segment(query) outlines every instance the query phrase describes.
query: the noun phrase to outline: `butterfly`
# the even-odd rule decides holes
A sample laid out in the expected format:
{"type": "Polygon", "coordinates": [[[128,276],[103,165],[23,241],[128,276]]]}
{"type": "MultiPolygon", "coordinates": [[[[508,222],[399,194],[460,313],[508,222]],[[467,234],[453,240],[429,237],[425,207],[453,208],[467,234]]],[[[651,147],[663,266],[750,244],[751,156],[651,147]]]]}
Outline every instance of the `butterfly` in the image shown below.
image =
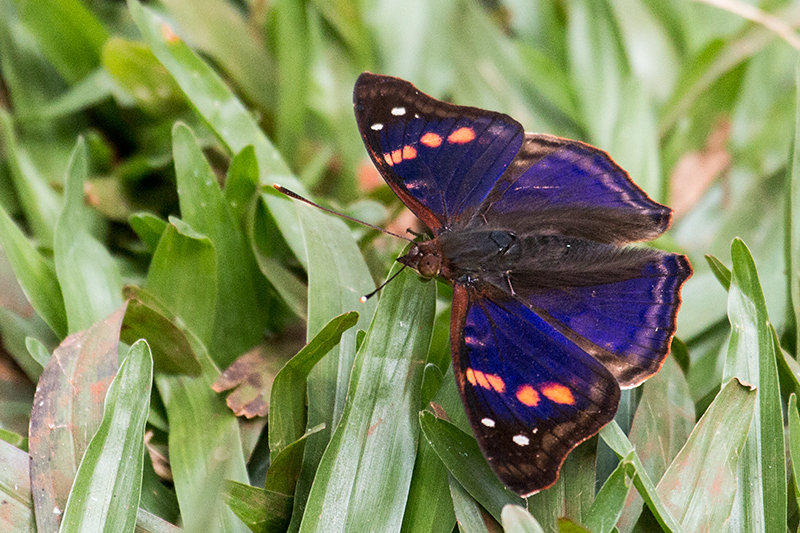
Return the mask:
{"type": "Polygon", "coordinates": [[[454,375],[469,421],[483,454],[500,481],[523,497],[554,485],[567,454],[614,418],[622,389],[637,386],[659,370],[667,356],[676,325],[681,287],[693,271],[686,256],[628,244],[653,239],[670,227],[672,210],[650,199],[605,152],[584,143],[548,135],[525,133],[520,123],[505,114],[438,101],[401,79],[363,72],[354,86],[354,107],[358,127],[370,157],[393,192],[427,227],[434,237],[414,244],[398,261],[414,269],[426,280],[439,276],[454,286],[450,333],[454,375]]]}

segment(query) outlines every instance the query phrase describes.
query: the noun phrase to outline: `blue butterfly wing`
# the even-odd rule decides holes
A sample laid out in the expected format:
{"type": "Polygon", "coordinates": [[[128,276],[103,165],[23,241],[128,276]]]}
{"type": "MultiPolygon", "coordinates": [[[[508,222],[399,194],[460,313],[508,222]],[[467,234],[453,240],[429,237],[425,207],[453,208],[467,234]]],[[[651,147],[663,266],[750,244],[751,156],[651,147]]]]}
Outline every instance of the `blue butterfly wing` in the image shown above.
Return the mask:
{"type": "Polygon", "coordinates": [[[645,264],[637,277],[606,284],[542,289],[521,294],[521,298],[541,316],[608,368],[623,388],[636,386],[659,370],[669,351],[669,346],[676,327],[676,317],[681,302],[680,288],[691,273],[691,266],[684,255],[660,253],[645,264]]]}
{"type": "MultiPolygon", "coordinates": [[[[671,210],[649,198],[605,152],[583,143],[546,135],[526,134],[522,149],[479,208],[478,223],[512,229],[518,234],[549,234],[575,237],[615,245],[655,238],[667,229],[671,221],[671,210]]],[[[589,260],[577,268],[566,261],[553,267],[552,272],[538,273],[537,278],[558,277],[563,270],[584,271],[584,278],[548,287],[544,279],[515,285],[516,292],[533,310],[608,367],[623,387],[636,386],[661,368],[676,326],[676,317],[680,304],[680,288],[693,271],[685,256],[652,251],[648,260],[641,264],[641,254],[612,252],[618,259],[608,263],[617,271],[636,269],[610,282],[594,282],[589,260]]]]}
{"type": "Polygon", "coordinates": [[[581,442],[591,437],[613,418],[618,406],[620,390],[616,380],[606,368],[520,301],[509,299],[488,286],[456,284],[454,288],[451,334],[455,375],[471,425],[484,455],[501,481],[519,494],[528,495],[552,485],[567,454],[581,442]]]}
{"type": "Polygon", "coordinates": [[[422,93],[409,83],[393,77],[364,73],[357,80],[354,91],[354,106],[358,126],[371,158],[389,185],[405,204],[435,233],[444,226],[469,220],[519,151],[524,135],[522,126],[507,115],[438,101],[422,93]]]}
{"type": "Polygon", "coordinates": [[[513,227],[518,233],[532,233],[555,234],[585,238],[597,242],[618,244],[653,239],[665,231],[671,222],[671,209],[654,201],[630,179],[629,175],[604,152],[581,142],[545,135],[528,133],[517,155],[481,206],[479,222],[513,227]]]}

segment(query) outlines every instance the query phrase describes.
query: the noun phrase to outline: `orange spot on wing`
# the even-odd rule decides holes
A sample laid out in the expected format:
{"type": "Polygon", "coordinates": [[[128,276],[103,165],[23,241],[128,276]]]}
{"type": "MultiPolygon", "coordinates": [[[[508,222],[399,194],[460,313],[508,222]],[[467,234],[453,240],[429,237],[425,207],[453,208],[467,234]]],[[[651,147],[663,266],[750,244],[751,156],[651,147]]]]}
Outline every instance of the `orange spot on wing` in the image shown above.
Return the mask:
{"type": "Polygon", "coordinates": [[[394,164],[396,164],[402,162],[403,158],[402,157],[402,149],[398,149],[391,152],[391,157],[394,164]]]}
{"type": "Polygon", "coordinates": [[[440,146],[442,142],[442,137],[435,133],[429,132],[420,137],[420,142],[424,145],[431,148],[435,148],[440,146]]]}
{"type": "Polygon", "coordinates": [[[450,134],[447,139],[449,143],[458,144],[465,144],[470,142],[475,139],[475,133],[473,129],[468,127],[461,127],[450,134]]]}
{"type": "Polygon", "coordinates": [[[496,392],[501,393],[505,392],[505,385],[504,381],[500,376],[488,374],[484,374],[487,380],[491,386],[496,392]]]}
{"type": "Polygon", "coordinates": [[[551,383],[542,387],[541,391],[544,396],[556,403],[569,405],[573,405],[575,402],[574,396],[568,388],[560,384],[555,383],[551,383]]]}
{"type": "Polygon", "coordinates": [[[404,160],[408,160],[416,158],[417,154],[417,151],[413,146],[407,145],[403,147],[402,152],[402,156],[404,160]]]}
{"type": "Polygon", "coordinates": [[[385,161],[389,166],[393,166],[394,163],[392,159],[392,154],[390,153],[384,153],[383,156],[385,161]]]}
{"type": "Polygon", "coordinates": [[[484,373],[478,370],[474,371],[477,384],[481,387],[485,389],[491,389],[491,386],[484,373]]]}
{"type": "Polygon", "coordinates": [[[525,405],[533,407],[537,406],[540,400],[540,397],[536,390],[535,390],[529,385],[523,385],[516,391],[516,396],[519,401],[525,405]]]}
{"type": "Polygon", "coordinates": [[[500,393],[505,392],[505,384],[503,380],[500,376],[485,373],[481,371],[468,368],[466,371],[466,376],[467,380],[471,385],[476,386],[476,385],[488,390],[493,390],[500,393]]]}

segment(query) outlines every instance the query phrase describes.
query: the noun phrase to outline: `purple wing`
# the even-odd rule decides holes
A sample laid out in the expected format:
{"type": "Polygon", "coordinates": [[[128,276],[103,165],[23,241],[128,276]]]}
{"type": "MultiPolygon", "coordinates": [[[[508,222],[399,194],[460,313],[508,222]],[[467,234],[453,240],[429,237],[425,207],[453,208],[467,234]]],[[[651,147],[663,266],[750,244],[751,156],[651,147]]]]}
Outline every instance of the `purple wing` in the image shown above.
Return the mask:
{"type": "Polygon", "coordinates": [[[393,77],[364,73],[357,80],[354,91],[354,108],[359,129],[369,153],[387,183],[406,205],[435,233],[445,225],[469,220],[520,149],[524,133],[520,124],[506,115],[470,107],[458,106],[436,100],[422,93],[409,83],[393,77]]]}
{"type": "Polygon", "coordinates": [[[526,134],[521,150],[481,206],[482,220],[503,227],[512,227],[519,233],[534,233],[555,234],[580,237],[603,243],[622,243],[653,239],[667,229],[671,220],[671,209],[651,200],[605,152],[580,142],[546,135],[526,134]]]}
{"type": "Polygon", "coordinates": [[[454,291],[451,337],[455,375],[468,416],[482,451],[498,477],[510,488],[520,494],[527,495],[551,486],[556,480],[565,456],[578,444],[594,435],[615,416],[620,396],[619,385],[606,368],[522,303],[497,293],[492,286],[455,284],[454,291]]]}
{"type": "Polygon", "coordinates": [[[657,252],[641,269],[636,277],[600,285],[543,288],[527,291],[521,287],[518,296],[547,321],[606,366],[623,388],[636,386],[659,370],[669,351],[669,346],[676,327],[676,318],[680,303],[680,288],[692,272],[686,256],[657,252]]]}

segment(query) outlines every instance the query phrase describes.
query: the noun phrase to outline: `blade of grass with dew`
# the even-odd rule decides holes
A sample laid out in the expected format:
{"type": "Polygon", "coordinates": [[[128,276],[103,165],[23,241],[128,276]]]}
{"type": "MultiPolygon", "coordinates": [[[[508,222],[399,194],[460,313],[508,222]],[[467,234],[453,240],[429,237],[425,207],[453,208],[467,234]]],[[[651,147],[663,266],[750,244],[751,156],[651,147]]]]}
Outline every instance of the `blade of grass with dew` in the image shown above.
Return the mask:
{"type": "Polygon", "coordinates": [[[0,514],[0,530],[9,532],[32,533],[36,532],[36,523],[34,517],[34,506],[31,491],[30,455],[3,440],[0,440],[0,464],[4,465],[0,472],[0,497],[3,501],[3,510],[0,514]]]}
{"type": "Polygon", "coordinates": [[[337,426],[344,410],[356,349],[356,329],[366,330],[373,317],[376,306],[375,298],[361,304],[360,297],[374,289],[374,284],[361,254],[343,222],[310,206],[299,205],[297,211],[305,244],[305,254],[308,259],[308,313],[307,336],[309,340],[328,323],[330,319],[345,312],[356,310],[360,315],[356,328],[344,333],[338,345],[310,372],[307,383],[308,409],[307,427],[326,424],[325,429],[307,439],[303,466],[295,494],[295,511],[293,515],[292,530],[299,525],[304,514],[303,510],[320,460],[332,433],[337,426]]]}
{"type": "Polygon", "coordinates": [[[210,321],[214,329],[210,338],[201,336],[218,366],[225,368],[244,352],[260,342],[267,325],[268,311],[260,302],[266,299],[257,288],[256,277],[260,275],[238,221],[236,220],[211,168],[197,143],[195,136],[187,126],[179,123],[173,127],[173,150],[178,194],[182,219],[197,231],[207,236],[214,246],[217,266],[217,295],[214,319],[210,321]]]}
{"type": "Polygon", "coordinates": [[[87,531],[108,532],[129,531],[134,528],[141,494],[144,453],[144,432],[149,408],[153,371],[153,362],[147,342],[141,339],[131,346],[107,392],[104,408],[103,420],[84,453],[71,490],[60,529],[64,533],[87,531]]]}
{"type": "MultiPolygon", "coordinates": [[[[364,531],[374,528],[399,529],[402,523],[415,459],[418,437],[417,414],[419,410],[422,376],[429,346],[435,309],[435,285],[420,282],[415,273],[406,270],[384,288],[372,323],[354,362],[344,411],[321,460],[307,503],[300,531],[364,531]]],[[[393,273],[402,267],[395,265],[393,273]]]]}
{"type": "Polygon", "coordinates": [[[32,408],[29,441],[31,460],[31,483],[38,531],[57,531],[80,459],[102,420],[103,414],[103,403],[107,389],[118,368],[117,355],[120,330],[125,311],[124,305],[103,321],[97,323],[87,330],[69,336],[56,348],[40,378],[32,408]]]}

